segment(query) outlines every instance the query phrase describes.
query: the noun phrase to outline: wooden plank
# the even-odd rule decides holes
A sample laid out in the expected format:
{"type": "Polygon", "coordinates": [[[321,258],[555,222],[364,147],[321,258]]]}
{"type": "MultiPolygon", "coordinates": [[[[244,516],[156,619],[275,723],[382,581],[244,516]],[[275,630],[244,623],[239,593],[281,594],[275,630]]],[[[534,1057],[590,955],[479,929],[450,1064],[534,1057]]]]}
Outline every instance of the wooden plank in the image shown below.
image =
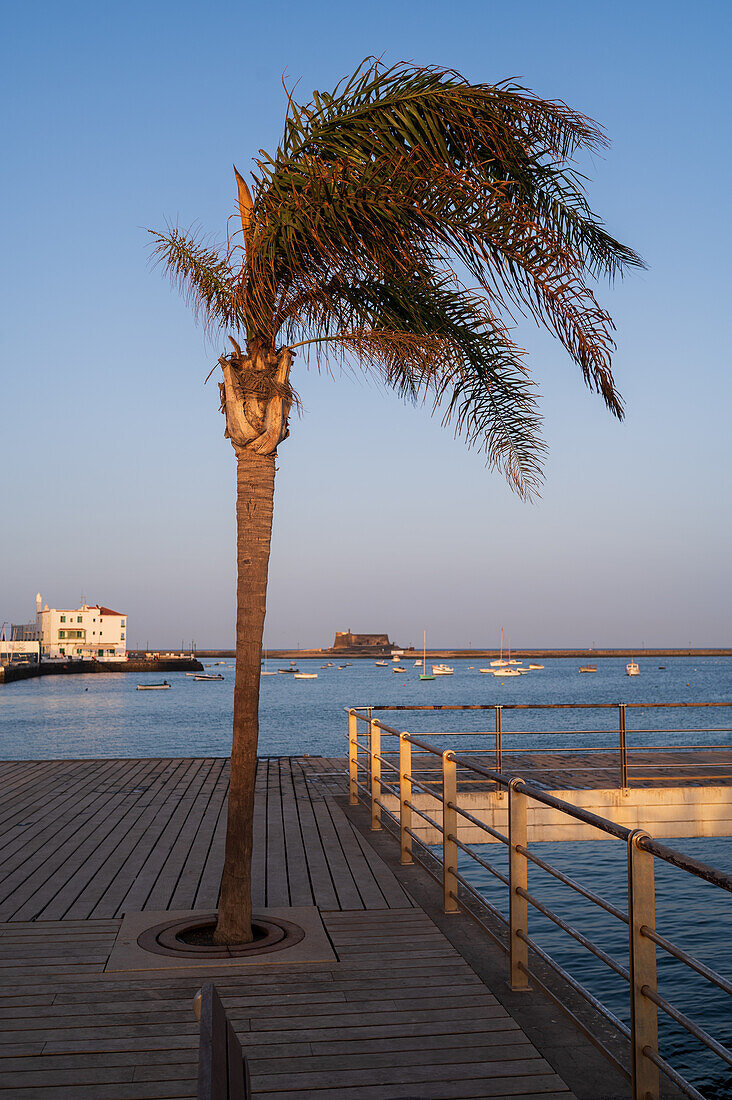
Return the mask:
{"type": "MultiPolygon", "coordinates": [[[[172,897],[204,817],[216,785],[223,762],[219,760],[205,760],[203,767],[203,775],[199,774],[187,797],[191,799],[190,809],[174,841],[171,846],[164,864],[156,881],[145,902],[145,908],[156,910],[170,908],[172,897]]],[[[192,908],[193,896],[191,896],[189,906],[182,906],[192,908]]]]}
{"type": "Polygon", "coordinates": [[[94,893],[84,899],[92,903],[90,917],[115,916],[124,911],[124,900],[129,890],[136,881],[150,854],[158,844],[171,815],[172,808],[182,795],[196,770],[196,761],[189,759],[170,760],[170,765],[148,798],[143,812],[119,844],[114,859],[105,863],[102,874],[95,884],[94,893]]]}
{"type": "MultiPolygon", "coordinates": [[[[247,967],[236,971],[222,964],[163,972],[102,973],[102,967],[121,922],[106,918],[125,904],[186,907],[187,900],[217,893],[223,849],[228,768],[222,759],[193,759],[147,762],[153,776],[143,804],[118,801],[102,827],[94,799],[59,803],[72,846],[70,871],[50,861],[46,879],[35,885],[36,900],[45,899],[45,911],[71,918],[42,921],[19,920],[0,924],[4,1000],[0,998],[0,1097],[54,1097],[95,1100],[194,1096],[198,1033],[190,1004],[202,981],[214,981],[252,1067],[256,1094],[273,1100],[316,1095],[340,1100],[411,1096],[530,1096],[569,1100],[570,1094],[511,1017],[426,915],[414,903],[321,785],[306,781],[304,771],[337,774],[327,761],[261,760],[256,783],[262,900],[307,904],[329,901],[323,918],[341,961],[332,964],[247,967]],[[89,922],[78,917],[93,910],[99,917],[89,922]]],[[[132,781],[141,762],[127,761],[119,769],[94,761],[88,771],[88,795],[132,781]]],[[[45,797],[52,795],[54,769],[48,769],[45,797]]],[[[72,781],[82,773],[70,768],[72,781]]]]}
{"type": "Polygon", "coordinates": [[[364,903],[338,839],[336,832],[326,806],[322,800],[313,800],[311,804],[316,824],[325,850],[327,854],[328,865],[338,899],[338,909],[364,909],[364,903]]]}
{"type": "Polygon", "coordinates": [[[84,864],[54,900],[54,905],[47,908],[43,916],[54,916],[61,915],[67,919],[90,916],[104,892],[117,875],[141,828],[141,824],[147,819],[158,799],[164,791],[167,780],[179,767],[179,761],[158,761],[155,771],[139,780],[139,784],[148,786],[126,813],[119,815],[105,838],[88,857],[84,864]]]}
{"type": "MultiPolygon", "coordinates": [[[[0,912],[18,920],[33,918],[42,912],[44,903],[67,878],[81,845],[97,825],[104,829],[112,816],[128,796],[123,784],[117,793],[111,794],[94,787],[90,793],[76,801],[74,807],[59,819],[52,820],[49,826],[34,838],[35,844],[26,858],[19,858],[18,866],[4,877],[0,890],[0,896],[3,900],[0,912]]],[[[145,764],[139,764],[129,779],[145,772],[145,764]]],[[[107,782],[115,782],[119,773],[110,773],[107,782]]]]}
{"type": "MultiPolygon", "coordinates": [[[[298,1087],[302,1095],[314,1088],[325,1089],[340,1087],[347,1081],[349,1086],[387,1086],[396,1083],[453,1082],[458,1080],[491,1078],[544,1077],[551,1074],[551,1068],[545,1060],[539,1057],[527,1059],[480,1061],[474,1048],[470,1060],[445,1064],[425,1062],[384,1066],[361,1069],[352,1068],[345,1059],[336,1070],[302,1071],[283,1073],[274,1072],[255,1076],[255,1081],[259,1090],[268,1092],[298,1087]]],[[[531,1079],[526,1084],[531,1087],[531,1079]]]]}
{"type": "MultiPolygon", "coordinates": [[[[104,797],[104,792],[99,790],[100,786],[115,782],[126,770],[126,762],[105,760],[103,768],[89,767],[78,781],[64,784],[60,777],[54,776],[43,789],[36,790],[33,802],[17,811],[18,816],[30,820],[30,831],[27,835],[17,833],[6,840],[0,853],[2,864],[0,871],[0,881],[4,882],[10,872],[24,865],[32,855],[41,851],[47,860],[54,850],[53,842],[59,840],[59,824],[68,823],[89,807],[99,803],[104,797]]],[[[144,766],[143,762],[138,762],[139,768],[144,766]]]]}
{"type": "Polygon", "coordinates": [[[280,783],[280,763],[277,759],[269,761],[269,776],[266,800],[266,859],[267,865],[266,888],[266,905],[274,907],[290,905],[287,875],[287,855],[282,807],[282,793],[280,783]]]}
{"type": "Polygon", "coordinates": [[[307,856],[308,872],[315,903],[322,910],[336,910],[340,908],[326,852],[319,832],[309,791],[303,777],[302,772],[296,769],[291,772],[292,787],[297,803],[301,836],[307,856]]]}
{"type": "Polygon", "coordinates": [[[194,902],[193,908],[209,910],[217,909],[224,859],[227,822],[229,771],[228,765],[226,765],[221,780],[225,787],[224,796],[219,810],[210,845],[202,871],[194,902]]]}
{"type": "Polygon", "coordinates": [[[148,900],[153,888],[188,817],[207,772],[205,761],[193,760],[181,783],[175,802],[169,800],[165,805],[165,814],[160,817],[157,828],[152,829],[150,838],[154,843],[149,844],[145,860],[119,903],[119,912],[140,911],[149,907],[148,900]]]}
{"type": "Polygon", "coordinates": [[[293,761],[288,759],[281,761],[280,780],[282,795],[282,809],[287,851],[288,884],[290,904],[294,906],[305,906],[313,904],[313,896],[308,865],[307,852],[303,840],[298,803],[293,782],[293,761]]]}
{"type": "Polygon", "coordinates": [[[170,900],[170,909],[194,909],[196,896],[202,881],[205,867],[215,839],[217,825],[228,791],[228,763],[223,759],[218,759],[215,784],[204,813],[194,840],[190,845],[186,860],[170,900]]]}

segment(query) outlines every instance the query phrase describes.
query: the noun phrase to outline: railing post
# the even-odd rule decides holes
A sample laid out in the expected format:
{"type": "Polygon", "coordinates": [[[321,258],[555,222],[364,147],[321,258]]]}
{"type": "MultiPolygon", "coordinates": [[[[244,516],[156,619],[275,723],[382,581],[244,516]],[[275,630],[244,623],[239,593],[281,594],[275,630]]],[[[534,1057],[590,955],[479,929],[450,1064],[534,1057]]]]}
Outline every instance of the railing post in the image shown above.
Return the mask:
{"type": "Polygon", "coordinates": [[[529,990],[528,969],[528,945],[518,934],[528,935],[528,901],[518,893],[519,888],[526,891],[528,884],[528,860],[517,848],[527,846],[527,808],[528,798],[516,786],[524,781],[514,777],[509,783],[509,924],[510,935],[509,968],[509,987],[515,991],[529,990]]]}
{"type": "Polygon", "coordinates": [[[399,744],[399,789],[400,811],[399,815],[400,827],[400,864],[408,865],[413,863],[412,850],[412,837],[408,831],[412,825],[411,799],[411,744],[408,739],[407,731],[400,733],[399,744]]]}
{"type": "Polygon", "coordinates": [[[457,837],[457,814],[454,808],[457,804],[457,767],[452,750],[446,750],[442,756],[443,835],[443,907],[446,914],[459,912],[457,899],[458,883],[455,873],[457,869],[457,846],[451,837],[457,837]]]}
{"type": "Polygon", "coordinates": [[[626,704],[619,704],[619,735],[620,757],[620,785],[622,789],[628,788],[627,767],[627,737],[626,714],[626,704]]]}
{"type": "Polygon", "coordinates": [[[502,707],[496,704],[495,709],[495,771],[500,774],[502,773],[502,707]]]}
{"type": "Polygon", "coordinates": [[[349,788],[349,803],[355,806],[358,802],[358,720],[355,711],[349,710],[348,714],[349,788]]]}
{"type": "Polygon", "coordinates": [[[371,719],[369,723],[370,784],[371,808],[371,831],[381,830],[381,809],[378,800],[381,796],[381,731],[378,721],[371,719]]]}
{"type": "Polygon", "coordinates": [[[658,1054],[658,1009],[654,1002],[643,994],[644,986],[657,992],[656,969],[656,947],[652,940],[642,934],[643,927],[655,932],[654,856],[639,846],[639,841],[648,835],[642,830],[634,830],[628,838],[629,956],[630,983],[632,1092],[633,1100],[659,1100],[659,1070],[645,1054],[646,1049],[658,1054]]]}

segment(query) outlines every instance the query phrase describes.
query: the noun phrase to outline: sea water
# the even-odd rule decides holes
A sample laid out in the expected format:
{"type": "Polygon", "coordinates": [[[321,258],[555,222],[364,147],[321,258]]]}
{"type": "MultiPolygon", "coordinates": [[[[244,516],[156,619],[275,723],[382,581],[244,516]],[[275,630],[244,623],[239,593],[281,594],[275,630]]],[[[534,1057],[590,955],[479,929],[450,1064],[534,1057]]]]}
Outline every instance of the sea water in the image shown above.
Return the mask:
{"type": "MultiPolygon", "coordinates": [[[[261,682],[260,755],[346,755],[346,709],[351,706],[465,704],[503,705],[504,748],[617,745],[617,709],[537,712],[509,710],[514,703],[706,703],[732,700],[732,658],[646,658],[636,655],[641,675],[627,678],[624,659],[597,659],[597,673],[579,674],[579,659],[546,659],[543,669],[505,680],[480,674],[481,659],[450,661],[454,675],[421,682],[413,659],[401,661],[404,674],[362,659],[343,667],[322,668],[322,661],[300,660],[299,669],[318,673],[318,680],[300,680],[289,674],[264,677],[261,682]],[[512,735],[511,731],[552,729],[563,731],[549,738],[512,735]]],[[[137,683],[161,682],[160,674],[108,674],[51,676],[0,686],[0,759],[228,755],[231,743],[234,665],[231,660],[206,670],[223,673],[222,681],[197,681],[180,673],[166,673],[170,691],[137,692],[137,683]]],[[[732,980],[732,896],[656,859],[657,927],[661,934],[732,980]]],[[[625,845],[609,839],[593,842],[536,845],[541,858],[601,895],[622,910],[628,908],[625,845]]],[[[731,744],[729,710],[692,708],[675,711],[628,709],[629,745],[731,744]],[[713,733],[696,732],[703,727],[716,727],[713,733]]],[[[530,906],[529,934],[626,1024],[629,1020],[627,983],[530,906]]],[[[530,865],[529,891],[628,968],[627,927],[570,890],[541,869],[530,865]]],[[[728,1047],[732,1045],[730,998],[659,949],[659,992],[728,1047]]],[[[716,1100],[732,1097],[732,1072],[660,1011],[661,1049],[665,1056],[707,1096],[716,1100]]],[[[406,711],[384,713],[387,724],[435,739],[444,747],[443,733],[456,731],[475,734],[459,742],[464,747],[482,744],[481,732],[493,729],[492,712],[406,711]]],[[[670,844],[706,862],[732,872],[732,838],[676,838],[670,844]]],[[[462,853],[459,867],[499,910],[507,914],[506,887],[462,853]]],[[[506,850],[499,844],[476,847],[483,858],[505,873],[506,850]]],[[[269,669],[289,668],[289,661],[270,662],[269,669]]]]}

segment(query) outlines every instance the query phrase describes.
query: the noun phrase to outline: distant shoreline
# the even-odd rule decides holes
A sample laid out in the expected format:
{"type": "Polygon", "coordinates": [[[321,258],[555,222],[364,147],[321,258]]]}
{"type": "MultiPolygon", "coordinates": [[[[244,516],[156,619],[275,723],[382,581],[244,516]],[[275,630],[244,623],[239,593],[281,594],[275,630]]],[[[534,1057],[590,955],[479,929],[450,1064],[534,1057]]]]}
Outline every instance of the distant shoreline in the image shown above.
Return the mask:
{"type": "MultiPolygon", "coordinates": [[[[606,648],[602,649],[511,649],[511,658],[560,658],[590,660],[607,658],[626,659],[633,657],[640,659],[662,657],[732,657],[732,648],[661,648],[655,649],[606,648]]],[[[353,650],[315,649],[294,649],[267,649],[267,658],[274,660],[292,659],[355,660],[371,660],[389,658],[390,653],[364,653],[353,650]]],[[[472,649],[432,648],[426,651],[428,658],[477,659],[496,659],[501,655],[498,649],[472,649]]],[[[232,658],[236,656],[235,650],[231,649],[221,650],[196,650],[197,659],[232,658]]],[[[411,648],[398,651],[406,657],[421,658],[422,649],[411,648]]]]}

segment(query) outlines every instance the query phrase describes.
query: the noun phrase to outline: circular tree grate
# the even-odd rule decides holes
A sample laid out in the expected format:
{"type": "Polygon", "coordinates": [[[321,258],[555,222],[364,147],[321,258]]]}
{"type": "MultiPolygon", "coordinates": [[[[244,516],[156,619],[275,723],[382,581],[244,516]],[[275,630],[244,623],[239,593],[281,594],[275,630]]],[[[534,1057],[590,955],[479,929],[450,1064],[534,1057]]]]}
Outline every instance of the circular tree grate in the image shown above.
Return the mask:
{"type": "Polygon", "coordinates": [[[289,921],[269,916],[253,915],[254,940],[250,943],[230,946],[213,944],[211,940],[217,917],[216,913],[207,913],[162,923],[142,932],[136,941],[142,949],[155,954],[198,960],[236,958],[254,956],[288,948],[300,942],[305,936],[303,929],[289,921]]]}

